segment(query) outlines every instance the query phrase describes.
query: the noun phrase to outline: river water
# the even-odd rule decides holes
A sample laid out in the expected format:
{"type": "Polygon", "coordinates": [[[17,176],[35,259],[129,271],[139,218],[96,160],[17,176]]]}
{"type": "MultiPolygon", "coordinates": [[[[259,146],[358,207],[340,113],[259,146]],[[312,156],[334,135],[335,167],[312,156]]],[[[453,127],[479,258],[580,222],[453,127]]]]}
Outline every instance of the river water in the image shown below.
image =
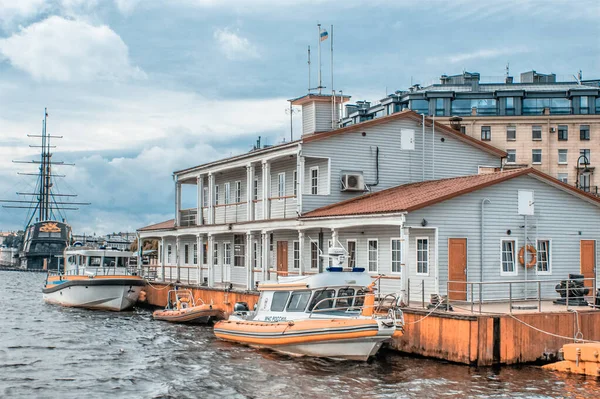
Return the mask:
{"type": "Polygon", "coordinates": [[[512,397],[525,398],[600,398],[600,382],[594,379],[547,372],[535,367],[476,368],[433,360],[409,357],[390,351],[382,351],[368,363],[349,362],[306,358],[295,358],[218,341],[209,326],[185,326],[153,321],[149,310],[143,309],[117,313],[66,308],[45,304],[42,299],[41,288],[45,278],[43,274],[0,271],[0,397],[13,398],[301,398],[497,398],[512,397]]]}

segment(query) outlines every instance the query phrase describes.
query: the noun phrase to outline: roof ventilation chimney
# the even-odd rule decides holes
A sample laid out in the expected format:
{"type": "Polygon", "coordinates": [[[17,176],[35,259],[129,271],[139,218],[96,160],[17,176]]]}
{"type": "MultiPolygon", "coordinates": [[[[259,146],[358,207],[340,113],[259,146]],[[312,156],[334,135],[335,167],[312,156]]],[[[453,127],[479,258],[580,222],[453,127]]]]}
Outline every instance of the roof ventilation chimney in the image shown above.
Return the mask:
{"type": "Polygon", "coordinates": [[[345,95],[336,95],[335,100],[335,107],[331,95],[321,94],[314,94],[310,93],[301,97],[290,100],[292,106],[302,106],[302,134],[304,135],[328,131],[332,131],[332,117],[337,122],[340,118],[341,105],[349,100],[351,96],[345,95]]]}

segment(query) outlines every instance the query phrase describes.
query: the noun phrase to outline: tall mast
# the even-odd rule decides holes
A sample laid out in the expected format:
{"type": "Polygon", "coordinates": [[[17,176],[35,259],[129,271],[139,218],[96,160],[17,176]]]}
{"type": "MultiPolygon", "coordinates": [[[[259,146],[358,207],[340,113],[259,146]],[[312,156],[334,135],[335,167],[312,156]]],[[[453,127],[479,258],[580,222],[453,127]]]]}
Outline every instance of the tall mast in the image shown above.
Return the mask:
{"type": "Polygon", "coordinates": [[[321,24],[318,24],[318,75],[318,93],[321,94],[322,85],[321,68],[321,24]]]}

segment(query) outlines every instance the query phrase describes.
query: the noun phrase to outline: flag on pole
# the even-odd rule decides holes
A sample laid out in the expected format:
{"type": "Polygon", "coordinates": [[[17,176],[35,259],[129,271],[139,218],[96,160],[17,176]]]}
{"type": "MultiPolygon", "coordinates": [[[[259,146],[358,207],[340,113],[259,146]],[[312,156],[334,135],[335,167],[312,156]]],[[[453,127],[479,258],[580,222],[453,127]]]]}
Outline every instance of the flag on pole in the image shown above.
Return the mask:
{"type": "Polygon", "coordinates": [[[326,29],[321,29],[320,34],[320,40],[321,42],[327,39],[328,37],[328,31],[327,33],[326,29]]]}

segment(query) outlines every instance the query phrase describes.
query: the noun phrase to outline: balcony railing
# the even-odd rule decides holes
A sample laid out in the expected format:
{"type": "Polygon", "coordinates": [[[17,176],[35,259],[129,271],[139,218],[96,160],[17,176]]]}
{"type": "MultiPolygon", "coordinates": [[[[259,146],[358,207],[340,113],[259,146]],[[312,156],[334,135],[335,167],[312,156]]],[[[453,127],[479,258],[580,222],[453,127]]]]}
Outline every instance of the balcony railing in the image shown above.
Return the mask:
{"type": "Polygon", "coordinates": [[[227,204],[223,204],[215,205],[214,210],[215,213],[214,224],[222,224],[235,223],[247,221],[247,213],[246,215],[247,203],[245,202],[236,202],[238,203],[227,204]]]}
{"type": "Polygon", "coordinates": [[[195,208],[191,208],[189,209],[185,209],[180,211],[180,226],[183,227],[195,226],[196,224],[197,209],[195,208]]]}
{"type": "Polygon", "coordinates": [[[580,189],[586,192],[593,194],[597,196],[600,196],[600,192],[598,188],[598,186],[580,186],[580,189]]]}
{"type": "Polygon", "coordinates": [[[296,196],[285,196],[281,197],[274,197],[268,199],[270,205],[269,208],[269,219],[293,218],[297,215],[296,210],[296,205],[297,203],[296,196]]]}

